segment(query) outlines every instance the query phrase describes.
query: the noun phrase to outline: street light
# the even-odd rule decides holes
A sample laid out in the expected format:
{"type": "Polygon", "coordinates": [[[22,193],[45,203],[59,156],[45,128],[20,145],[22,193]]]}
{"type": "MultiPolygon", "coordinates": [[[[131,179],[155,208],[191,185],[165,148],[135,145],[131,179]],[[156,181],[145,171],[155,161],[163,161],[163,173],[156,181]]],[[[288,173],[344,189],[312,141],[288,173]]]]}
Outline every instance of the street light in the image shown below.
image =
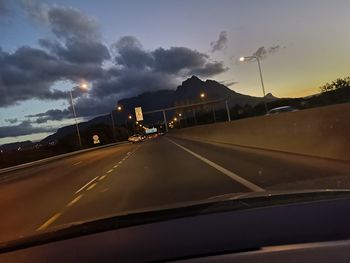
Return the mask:
{"type": "Polygon", "coordinates": [[[247,59],[255,59],[257,61],[259,70],[260,77],[262,88],[264,98],[263,99],[264,104],[266,113],[268,113],[268,110],[267,105],[265,99],[266,94],[265,93],[265,89],[263,79],[262,72],[261,68],[260,61],[259,57],[254,55],[255,56],[245,56],[240,58],[239,60],[242,62],[246,60],[247,59]]]}
{"type": "Polygon", "coordinates": [[[201,98],[205,98],[205,93],[201,93],[200,96],[201,98]]]}
{"type": "Polygon", "coordinates": [[[174,119],[175,123],[177,120],[176,116],[174,119]]]}
{"type": "Polygon", "coordinates": [[[73,100],[73,93],[72,95],[73,89],[78,88],[86,91],[88,89],[88,85],[86,83],[82,83],[80,86],[76,86],[70,89],[70,97],[72,109],[74,116],[75,122],[77,133],[79,144],[80,147],[82,147],[82,145],[80,133],[79,127],[77,119],[77,117],[73,100]]]}
{"type": "Polygon", "coordinates": [[[130,116],[129,114],[128,119],[130,119],[131,121],[132,117],[131,114],[130,116]]]}
{"type": "Polygon", "coordinates": [[[121,105],[120,107],[119,105],[117,108],[118,111],[121,111],[122,109],[121,105]]]}

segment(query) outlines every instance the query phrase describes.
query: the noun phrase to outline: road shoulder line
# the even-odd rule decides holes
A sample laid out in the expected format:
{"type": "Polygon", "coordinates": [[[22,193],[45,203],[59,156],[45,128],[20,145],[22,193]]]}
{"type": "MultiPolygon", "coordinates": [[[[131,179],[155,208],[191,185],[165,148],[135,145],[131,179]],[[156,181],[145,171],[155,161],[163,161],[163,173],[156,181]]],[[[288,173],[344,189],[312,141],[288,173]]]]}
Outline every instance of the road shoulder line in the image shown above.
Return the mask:
{"type": "Polygon", "coordinates": [[[200,160],[219,171],[239,183],[243,185],[247,188],[255,192],[258,192],[265,191],[264,189],[241,177],[229,170],[219,165],[200,155],[194,152],[183,146],[168,138],[166,138],[167,140],[193,156],[200,160]]]}

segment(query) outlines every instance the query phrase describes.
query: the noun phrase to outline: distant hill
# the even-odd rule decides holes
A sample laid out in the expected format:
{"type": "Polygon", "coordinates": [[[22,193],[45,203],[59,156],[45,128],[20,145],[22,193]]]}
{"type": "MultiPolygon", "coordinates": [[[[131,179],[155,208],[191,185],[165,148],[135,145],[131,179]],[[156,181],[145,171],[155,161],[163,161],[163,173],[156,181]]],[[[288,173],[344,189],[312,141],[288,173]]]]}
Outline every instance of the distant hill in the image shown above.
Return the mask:
{"type": "MultiPolygon", "coordinates": [[[[227,99],[232,106],[237,104],[242,106],[248,104],[254,106],[262,101],[262,97],[255,97],[238,93],[219,83],[213,80],[202,81],[197,76],[193,76],[186,80],[175,90],[161,90],[153,92],[144,93],[137,96],[125,99],[119,101],[118,104],[123,106],[128,112],[132,113],[135,107],[140,106],[142,107],[144,111],[148,111],[180,105],[185,105],[191,103],[201,102],[200,94],[205,92],[206,100],[227,99]]],[[[268,101],[279,99],[269,93],[266,97],[268,101]]]]}
{"type": "Polygon", "coordinates": [[[28,141],[16,142],[12,143],[4,144],[0,146],[0,150],[7,151],[11,151],[21,149],[31,149],[35,145],[32,141],[26,140],[28,141]]]}
{"type": "MultiPolygon", "coordinates": [[[[203,101],[200,97],[200,93],[205,93],[205,100],[210,100],[227,99],[230,106],[239,105],[249,105],[253,107],[258,103],[262,102],[263,98],[250,96],[238,93],[219,83],[213,80],[209,80],[203,81],[196,76],[186,79],[176,90],[160,90],[153,92],[146,92],[131,98],[122,99],[117,103],[124,109],[120,112],[115,112],[114,116],[116,124],[123,125],[127,119],[128,115],[134,116],[134,108],[141,106],[144,112],[186,104],[202,102],[203,101]]],[[[58,129],[56,133],[49,136],[40,142],[45,144],[62,138],[75,132],[75,125],[70,125],[58,129]]],[[[87,122],[80,123],[79,126],[81,131],[83,131],[93,124],[111,124],[111,115],[106,115],[97,117],[87,122]]],[[[159,120],[160,114],[155,114],[148,117],[148,121],[151,122],[155,120],[159,120]]],[[[266,101],[272,101],[278,99],[270,93],[266,95],[266,101]]]]}

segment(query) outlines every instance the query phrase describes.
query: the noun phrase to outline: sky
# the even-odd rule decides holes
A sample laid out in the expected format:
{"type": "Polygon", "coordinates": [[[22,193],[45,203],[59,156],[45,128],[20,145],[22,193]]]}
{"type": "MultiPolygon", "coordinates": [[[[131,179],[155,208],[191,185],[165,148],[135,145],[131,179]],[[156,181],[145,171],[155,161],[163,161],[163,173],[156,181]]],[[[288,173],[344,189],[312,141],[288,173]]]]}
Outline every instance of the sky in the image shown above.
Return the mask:
{"type": "Polygon", "coordinates": [[[24,140],[39,140],[53,132],[58,128],[73,122],[69,100],[69,92],[72,88],[77,112],[81,120],[111,111],[119,99],[158,89],[174,89],[193,74],[203,79],[213,79],[240,93],[256,96],[262,96],[256,61],[239,62],[240,56],[260,55],[266,91],[278,97],[299,97],[317,93],[320,86],[337,78],[349,75],[350,18],[350,0],[292,0],[180,0],[176,1],[162,0],[130,0],[126,1],[106,0],[94,1],[76,0],[46,1],[24,0],[0,0],[0,144],[24,140]],[[89,88],[85,93],[75,87],[86,82],[89,88]]]}

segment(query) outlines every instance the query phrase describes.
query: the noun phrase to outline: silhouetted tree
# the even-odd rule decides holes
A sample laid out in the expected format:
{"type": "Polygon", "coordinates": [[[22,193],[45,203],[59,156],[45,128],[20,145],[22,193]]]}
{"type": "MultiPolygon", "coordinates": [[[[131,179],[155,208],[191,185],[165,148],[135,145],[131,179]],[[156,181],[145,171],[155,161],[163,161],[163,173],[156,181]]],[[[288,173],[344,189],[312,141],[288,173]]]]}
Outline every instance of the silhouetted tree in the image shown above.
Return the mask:
{"type": "Polygon", "coordinates": [[[339,78],[330,83],[327,83],[319,88],[322,93],[331,91],[340,89],[349,88],[350,88],[350,77],[345,77],[343,78],[339,78]]]}

